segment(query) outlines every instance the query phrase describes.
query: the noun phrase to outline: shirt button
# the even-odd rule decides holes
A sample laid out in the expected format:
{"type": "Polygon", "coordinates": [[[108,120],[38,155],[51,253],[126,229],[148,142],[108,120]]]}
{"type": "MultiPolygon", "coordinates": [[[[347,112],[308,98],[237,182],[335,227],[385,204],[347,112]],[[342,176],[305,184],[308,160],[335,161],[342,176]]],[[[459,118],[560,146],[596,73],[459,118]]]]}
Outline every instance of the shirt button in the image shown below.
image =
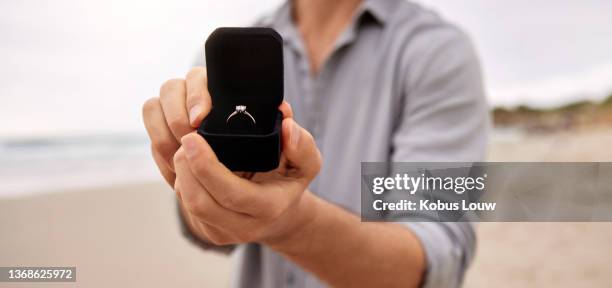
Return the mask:
{"type": "Polygon", "coordinates": [[[294,273],[290,272],[287,274],[286,281],[287,285],[294,285],[295,281],[295,277],[294,273]]]}

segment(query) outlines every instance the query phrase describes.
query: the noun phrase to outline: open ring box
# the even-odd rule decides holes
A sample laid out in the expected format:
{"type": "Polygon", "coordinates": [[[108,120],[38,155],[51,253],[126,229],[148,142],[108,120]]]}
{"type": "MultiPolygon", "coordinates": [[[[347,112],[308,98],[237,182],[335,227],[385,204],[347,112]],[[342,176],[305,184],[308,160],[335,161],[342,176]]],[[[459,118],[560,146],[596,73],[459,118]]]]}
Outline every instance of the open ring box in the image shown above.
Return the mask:
{"type": "Polygon", "coordinates": [[[281,135],[282,113],[277,109],[283,100],[284,89],[283,64],[283,51],[282,38],[275,30],[268,28],[218,28],[208,37],[205,46],[208,86],[212,101],[212,109],[198,129],[198,133],[203,136],[215,152],[219,160],[232,171],[241,171],[260,172],[273,170],[279,166],[281,147],[281,135]],[[236,106],[246,106],[246,111],[255,119],[256,123],[244,118],[235,120],[233,116],[228,122],[228,117],[236,110],[236,106]],[[232,121],[248,121],[246,126],[238,130],[229,128],[232,121]]]}

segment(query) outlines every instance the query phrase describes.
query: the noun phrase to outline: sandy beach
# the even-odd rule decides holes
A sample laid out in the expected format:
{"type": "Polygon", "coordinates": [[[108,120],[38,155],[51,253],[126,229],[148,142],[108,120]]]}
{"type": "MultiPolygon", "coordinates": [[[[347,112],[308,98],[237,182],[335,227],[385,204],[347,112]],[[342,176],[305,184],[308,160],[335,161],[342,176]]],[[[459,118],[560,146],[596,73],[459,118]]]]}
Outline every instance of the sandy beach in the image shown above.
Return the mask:
{"type": "MultiPolygon", "coordinates": [[[[1,287],[228,287],[231,269],[231,257],[201,250],[188,243],[179,232],[173,192],[161,182],[51,193],[17,198],[0,198],[0,266],[77,266],[77,283],[30,284],[0,283],[1,287]]],[[[612,223],[481,223],[477,225],[478,241],[477,255],[465,282],[465,287],[604,287],[612,283],[612,250],[609,243],[612,238],[612,223]]],[[[544,135],[513,135],[509,137],[493,137],[489,153],[489,161],[612,161],[612,128],[585,131],[561,132],[544,135]]]]}
{"type": "Polygon", "coordinates": [[[1,287],[229,287],[230,258],[224,255],[205,252],[187,242],[179,232],[173,192],[161,183],[147,184],[50,194],[0,201],[0,227],[3,231],[0,240],[0,266],[77,266],[77,283],[0,283],[1,287]]]}

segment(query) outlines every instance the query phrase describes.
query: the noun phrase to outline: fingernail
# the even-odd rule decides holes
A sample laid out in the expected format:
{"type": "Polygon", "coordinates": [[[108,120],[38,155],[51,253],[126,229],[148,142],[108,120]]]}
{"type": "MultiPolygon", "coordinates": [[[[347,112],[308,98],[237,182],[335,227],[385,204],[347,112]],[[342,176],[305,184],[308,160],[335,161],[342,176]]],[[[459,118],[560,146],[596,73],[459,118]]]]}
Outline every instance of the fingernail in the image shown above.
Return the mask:
{"type": "Polygon", "coordinates": [[[192,126],[196,126],[200,123],[196,123],[197,117],[201,114],[202,110],[202,106],[199,104],[195,104],[189,111],[189,117],[190,123],[192,126]]]}
{"type": "Polygon", "coordinates": [[[301,130],[299,126],[296,122],[293,122],[292,127],[293,125],[290,138],[291,145],[294,147],[297,147],[301,133],[301,130]]]}
{"type": "Polygon", "coordinates": [[[182,141],[182,146],[185,152],[185,154],[187,158],[191,158],[195,157],[196,154],[197,156],[197,146],[194,139],[193,139],[188,135],[184,137],[183,137],[181,143],[182,141]]]}

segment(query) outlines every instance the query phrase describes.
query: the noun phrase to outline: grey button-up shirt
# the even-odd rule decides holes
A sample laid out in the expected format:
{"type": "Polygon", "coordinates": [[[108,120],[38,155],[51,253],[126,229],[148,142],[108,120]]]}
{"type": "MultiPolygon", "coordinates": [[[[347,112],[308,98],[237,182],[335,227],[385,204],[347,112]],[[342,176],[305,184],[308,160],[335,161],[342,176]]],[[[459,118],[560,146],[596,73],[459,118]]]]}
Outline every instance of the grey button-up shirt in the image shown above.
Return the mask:
{"type": "MultiPolygon", "coordinates": [[[[484,95],[479,63],[469,39],[457,28],[415,4],[401,0],[366,0],[362,4],[349,27],[338,39],[332,52],[317,76],[312,76],[304,44],[291,18],[291,2],[286,3],[273,14],[257,24],[276,29],[284,38],[285,98],[292,104],[296,121],[312,133],[323,156],[323,169],[311,185],[312,191],[320,197],[358,214],[360,209],[360,162],[366,161],[484,161],[488,123],[488,109],[484,95]]],[[[428,266],[424,287],[455,287],[460,285],[465,271],[474,253],[475,245],[474,231],[469,223],[414,222],[405,224],[420,240],[425,250],[428,266]]],[[[267,247],[256,244],[238,246],[234,252],[239,260],[233,285],[239,287],[321,287],[325,284],[267,247]]]]}

